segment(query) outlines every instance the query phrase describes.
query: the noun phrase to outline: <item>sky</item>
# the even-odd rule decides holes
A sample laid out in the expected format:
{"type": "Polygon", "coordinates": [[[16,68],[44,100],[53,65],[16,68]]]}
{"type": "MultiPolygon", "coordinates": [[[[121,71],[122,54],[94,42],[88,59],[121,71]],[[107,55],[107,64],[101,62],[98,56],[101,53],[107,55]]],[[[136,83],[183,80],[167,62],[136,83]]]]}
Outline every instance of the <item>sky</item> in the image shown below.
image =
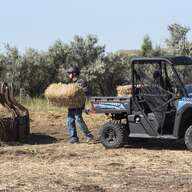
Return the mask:
{"type": "MultiPolygon", "coordinates": [[[[84,37],[89,34],[97,35],[100,45],[106,45],[106,52],[118,51],[116,50],[140,49],[143,38],[147,33],[149,35],[154,45],[165,46],[165,39],[169,36],[167,28],[169,24],[178,23],[192,28],[192,0],[0,0],[0,49],[2,49],[5,43],[18,47],[22,51],[28,48],[33,48],[46,51],[56,40],[61,40],[66,43],[68,43],[73,40],[74,35],[79,35],[84,37]]],[[[189,39],[192,36],[190,32],[189,39]]]]}

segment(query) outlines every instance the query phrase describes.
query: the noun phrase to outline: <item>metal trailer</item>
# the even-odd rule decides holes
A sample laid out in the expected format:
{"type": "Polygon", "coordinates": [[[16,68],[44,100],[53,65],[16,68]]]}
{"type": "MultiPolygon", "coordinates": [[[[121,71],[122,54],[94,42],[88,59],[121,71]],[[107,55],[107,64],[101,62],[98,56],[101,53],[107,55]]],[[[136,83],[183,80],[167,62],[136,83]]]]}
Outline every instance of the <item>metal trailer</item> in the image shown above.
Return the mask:
{"type": "Polygon", "coordinates": [[[29,111],[23,106],[15,100],[14,95],[14,91],[13,84],[9,85],[8,84],[4,82],[0,82],[0,102],[2,106],[0,107],[4,107],[7,111],[7,116],[0,116],[0,141],[8,142],[13,141],[19,141],[23,139],[26,136],[30,134],[30,126],[29,111]]]}

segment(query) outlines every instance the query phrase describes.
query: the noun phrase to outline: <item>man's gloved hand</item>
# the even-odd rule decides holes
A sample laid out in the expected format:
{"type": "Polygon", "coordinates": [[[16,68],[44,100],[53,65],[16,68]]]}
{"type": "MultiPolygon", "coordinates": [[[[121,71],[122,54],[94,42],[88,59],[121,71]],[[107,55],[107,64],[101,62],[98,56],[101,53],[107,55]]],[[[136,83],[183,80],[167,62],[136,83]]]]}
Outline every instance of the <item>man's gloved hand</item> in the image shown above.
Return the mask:
{"type": "Polygon", "coordinates": [[[88,116],[90,112],[90,109],[84,109],[83,112],[87,114],[88,116]]]}

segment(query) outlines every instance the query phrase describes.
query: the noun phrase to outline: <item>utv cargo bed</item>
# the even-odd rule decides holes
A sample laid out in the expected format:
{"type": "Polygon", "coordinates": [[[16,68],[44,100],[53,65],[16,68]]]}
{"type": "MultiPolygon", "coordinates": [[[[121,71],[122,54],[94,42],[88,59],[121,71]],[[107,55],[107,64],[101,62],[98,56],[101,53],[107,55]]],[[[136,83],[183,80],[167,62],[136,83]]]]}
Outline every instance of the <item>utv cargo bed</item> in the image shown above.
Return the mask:
{"type": "Polygon", "coordinates": [[[91,98],[92,110],[97,113],[106,113],[106,114],[110,113],[114,114],[121,113],[125,113],[129,114],[130,112],[130,107],[131,97],[127,97],[129,96],[125,97],[93,97],[91,98]]]}

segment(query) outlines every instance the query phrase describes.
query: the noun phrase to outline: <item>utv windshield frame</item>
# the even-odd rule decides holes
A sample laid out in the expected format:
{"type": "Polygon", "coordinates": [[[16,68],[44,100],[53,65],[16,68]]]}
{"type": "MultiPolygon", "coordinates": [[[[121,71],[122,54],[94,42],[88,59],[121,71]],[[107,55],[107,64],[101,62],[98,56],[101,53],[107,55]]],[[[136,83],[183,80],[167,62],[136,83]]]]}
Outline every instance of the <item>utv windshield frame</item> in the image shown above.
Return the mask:
{"type": "Polygon", "coordinates": [[[182,65],[192,65],[192,58],[184,56],[163,56],[165,57],[149,58],[133,58],[131,61],[132,79],[133,95],[133,99],[135,95],[135,65],[149,64],[160,63],[165,63],[166,65],[170,65],[174,73],[178,86],[179,85],[181,92],[182,90],[182,94],[184,97],[188,97],[188,94],[184,85],[175,67],[175,66],[182,65]]]}

